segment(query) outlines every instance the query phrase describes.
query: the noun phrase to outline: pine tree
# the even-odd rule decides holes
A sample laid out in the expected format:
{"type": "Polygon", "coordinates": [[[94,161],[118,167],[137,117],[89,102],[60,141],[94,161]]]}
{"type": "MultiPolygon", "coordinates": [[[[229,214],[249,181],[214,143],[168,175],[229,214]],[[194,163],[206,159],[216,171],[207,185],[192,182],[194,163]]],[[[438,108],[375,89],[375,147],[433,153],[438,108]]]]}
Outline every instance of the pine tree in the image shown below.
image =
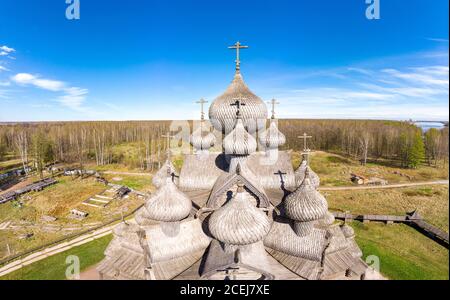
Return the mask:
{"type": "Polygon", "coordinates": [[[408,167],[411,168],[417,168],[418,166],[423,160],[425,156],[425,148],[422,136],[420,131],[418,131],[414,134],[413,139],[410,148],[408,152],[408,167]]]}

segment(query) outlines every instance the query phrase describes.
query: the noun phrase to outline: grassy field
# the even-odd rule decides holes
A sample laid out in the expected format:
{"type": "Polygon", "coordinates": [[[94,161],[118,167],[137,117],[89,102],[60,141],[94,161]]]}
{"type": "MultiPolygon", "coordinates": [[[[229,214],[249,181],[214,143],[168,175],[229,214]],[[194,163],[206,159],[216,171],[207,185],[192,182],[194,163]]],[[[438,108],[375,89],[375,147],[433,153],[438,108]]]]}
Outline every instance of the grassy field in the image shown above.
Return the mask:
{"type": "MultiPolygon", "coordinates": [[[[355,221],[350,224],[354,229],[357,235],[356,239],[363,252],[364,259],[371,254],[380,257],[380,272],[389,279],[398,280],[426,280],[449,279],[449,263],[448,250],[406,225],[397,224],[388,226],[380,223],[363,224],[355,221]]],[[[104,257],[103,252],[113,236],[110,235],[77,247],[42,260],[0,278],[0,280],[12,280],[16,279],[27,280],[58,280],[65,279],[65,272],[67,265],[65,260],[68,255],[75,255],[79,257],[82,271],[93,265],[97,264],[104,257]]]]}
{"type": "MultiPolygon", "coordinates": [[[[361,166],[359,162],[339,155],[319,151],[311,154],[310,163],[311,167],[321,178],[321,186],[345,186],[352,185],[350,179],[351,173],[359,174],[368,177],[375,177],[385,179],[391,184],[396,183],[400,183],[448,179],[449,170],[447,165],[444,167],[438,168],[422,165],[416,169],[405,169],[391,166],[387,166],[381,161],[378,163],[369,163],[365,166],[361,166]],[[394,174],[394,171],[404,175],[394,174]],[[411,176],[410,179],[405,175],[411,176]]],[[[294,168],[297,168],[301,161],[301,155],[297,152],[292,152],[294,168]]]]}
{"type": "Polygon", "coordinates": [[[0,231],[0,259],[4,258],[9,255],[19,253],[45,244],[68,235],[87,230],[89,228],[112,220],[130,212],[142,204],[143,200],[133,195],[126,199],[111,201],[105,208],[95,208],[80,204],[86,199],[105,190],[107,187],[97,182],[92,178],[83,179],[67,177],[58,177],[58,183],[39,192],[29,193],[22,197],[23,207],[18,207],[13,201],[0,205],[0,223],[11,221],[17,228],[0,231]],[[76,220],[68,217],[70,210],[75,208],[86,212],[90,214],[83,220],[76,220]],[[44,222],[41,217],[45,215],[56,217],[56,221],[49,223],[44,222]],[[48,225],[59,226],[68,230],[48,230],[48,225]],[[29,239],[19,239],[18,237],[27,234],[33,234],[29,239]]]}
{"type": "Polygon", "coordinates": [[[438,244],[409,226],[401,224],[386,225],[379,223],[361,224],[363,223],[355,221],[350,224],[355,230],[356,236],[356,240],[363,252],[364,259],[370,255],[377,255],[380,259],[380,272],[389,279],[400,280],[435,280],[440,279],[449,280],[449,254],[448,249],[438,244]]]}
{"type": "Polygon", "coordinates": [[[78,256],[80,263],[80,271],[81,271],[100,262],[104,257],[103,253],[110,242],[112,238],[112,235],[108,235],[93,241],[68,250],[37,262],[36,262],[21,269],[1,277],[0,280],[62,280],[66,279],[65,271],[68,266],[66,263],[66,258],[70,255],[78,256]]]}
{"type": "Polygon", "coordinates": [[[150,176],[130,175],[118,174],[120,175],[108,174],[104,174],[103,176],[110,182],[115,184],[124,185],[136,190],[143,192],[150,192],[154,190],[154,188],[152,184],[152,177],[150,176]]]}
{"type": "Polygon", "coordinates": [[[9,159],[11,160],[0,161],[0,173],[4,173],[10,170],[17,168],[22,167],[22,161],[19,159],[9,159]]]}
{"type": "Polygon", "coordinates": [[[410,212],[417,209],[420,215],[428,222],[448,232],[449,230],[449,209],[448,186],[438,185],[433,186],[391,189],[365,190],[329,191],[321,193],[327,198],[330,210],[344,212],[348,211],[354,214],[378,214],[405,215],[406,212],[410,212]]]}
{"type": "MultiPolygon", "coordinates": [[[[448,250],[408,226],[398,224],[390,226],[374,223],[364,225],[358,222],[352,222],[357,234],[357,240],[365,255],[378,255],[381,259],[381,272],[390,279],[448,279],[448,250]]],[[[104,210],[80,205],[83,200],[103,191],[106,187],[96,182],[93,178],[80,180],[67,177],[59,177],[59,183],[40,192],[27,194],[24,199],[24,207],[19,208],[11,202],[0,206],[0,224],[7,220],[25,224],[30,223],[42,225],[41,216],[49,214],[58,218],[57,224],[67,226],[106,221],[132,210],[144,201],[133,197],[125,201],[112,201],[104,210]],[[83,221],[67,219],[68,211],[73,208],[89,212],[89,216],[83,221]]],[[[426,221],[448,232],[449,226],[449,215],[448,186],[434,186],[371,190],[327,191],[322,192],[327,198],[331,211],[348,211],[355,214],[384,214],[401,215],[417,209],[426,221]]],[[[322,152],[314,152],[310,161],[312,169],[321,177],[322,186],[351,186],[350,173],[355,173],[370,177],[384,178],[389,184],[448,179],[448,167],[438,168],[422,166],[414,170],[386,166],[383,162],[361,166],[359,162],[339,155],[322,152]],[[402,176],[393,172],[401,173],[409,176],[402,176]]],[[[39,230],[30,230],[34,234],[31,238],[21,240],[16,237],[21,234],[30,233],[29,229],[1,231],[0,238],[0,259],[6,255],[6,243],[16,253],[44,244],[61,237],[61,232],[52,233],[39,230]]],[[[65,256],[54,262],[53,257],[32,265],[11,275],[23,279],[64,279],[65,261],[65,256]]],[[[144,171],[129,165],[136,165],[136,145],[117,145],[113,152],[121,155],[129,164],[113,164],[99,167],[89,164],[85,168],[106,171],[141,173],[144,171]]],[[[105,178],[112,183],[124,185],[140,191],[150,192],[154,190],[150,176],[119,174],[104,174],[105,178]]],[[[82,268],[88,267],[99,261],[103,256],[100,248],[107,245],[107,241],[103,246],[89,243],[71,250],[80,249],[80,255],[87,258],[82,259],[82,268]]],[[[171,159],[179,170],[184,160],[180,155],[171,159]]],[[[293,164],[296,169],[300,161],[300,154],[293,152],[293,164]]]]}

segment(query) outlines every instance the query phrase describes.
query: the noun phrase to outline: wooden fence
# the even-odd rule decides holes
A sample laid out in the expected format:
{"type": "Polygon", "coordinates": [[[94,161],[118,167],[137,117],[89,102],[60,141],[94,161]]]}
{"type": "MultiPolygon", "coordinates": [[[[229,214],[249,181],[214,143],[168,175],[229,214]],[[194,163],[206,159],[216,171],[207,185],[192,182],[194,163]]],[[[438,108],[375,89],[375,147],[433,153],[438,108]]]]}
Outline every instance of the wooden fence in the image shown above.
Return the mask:
{"type": "Polygon", "coordinates": [[[416,229],[420,232],[426,235],[447,248],[449,248],[449,234],[438,228],[424,221],[422,217],[415,211],[415,212],[407,214],[403,216],[387,215],[357,215],[348,213],[334,212],[333,214],[335,218],[347,221],[356,220],[366,223],[372,221],[379,222],[383,222],[387,224],[399,223],[403,223],[408,225],[416,229]]]}

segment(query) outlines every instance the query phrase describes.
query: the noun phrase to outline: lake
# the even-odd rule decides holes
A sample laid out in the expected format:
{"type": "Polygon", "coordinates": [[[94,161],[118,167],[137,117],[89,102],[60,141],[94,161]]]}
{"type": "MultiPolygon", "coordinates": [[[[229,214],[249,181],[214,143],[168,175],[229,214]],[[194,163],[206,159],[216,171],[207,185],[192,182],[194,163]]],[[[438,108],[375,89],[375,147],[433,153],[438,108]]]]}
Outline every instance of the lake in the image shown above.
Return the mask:
{"type": "Polygon", "coordinates": [[[423,131],[426,131],[432,128],[440,129],[444,128],[444,124],[443,124],[439,122],[416,122],[415,125],[421,128],[422,128],[423,131]]]}

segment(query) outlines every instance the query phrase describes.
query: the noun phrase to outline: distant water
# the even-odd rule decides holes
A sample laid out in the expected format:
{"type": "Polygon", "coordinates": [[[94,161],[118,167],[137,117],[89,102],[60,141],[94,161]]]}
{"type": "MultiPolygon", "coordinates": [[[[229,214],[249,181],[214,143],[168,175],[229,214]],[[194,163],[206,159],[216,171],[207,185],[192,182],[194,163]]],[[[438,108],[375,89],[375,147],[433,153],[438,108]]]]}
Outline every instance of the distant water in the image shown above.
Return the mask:
{"type": "Polygon", "coordinates": [[[415,125],[421,128],[422,128],[423,131],[426,131],[432,128],[440,129],[444,128],[444,124],[437,122],[416,122],[415,125]]]}

